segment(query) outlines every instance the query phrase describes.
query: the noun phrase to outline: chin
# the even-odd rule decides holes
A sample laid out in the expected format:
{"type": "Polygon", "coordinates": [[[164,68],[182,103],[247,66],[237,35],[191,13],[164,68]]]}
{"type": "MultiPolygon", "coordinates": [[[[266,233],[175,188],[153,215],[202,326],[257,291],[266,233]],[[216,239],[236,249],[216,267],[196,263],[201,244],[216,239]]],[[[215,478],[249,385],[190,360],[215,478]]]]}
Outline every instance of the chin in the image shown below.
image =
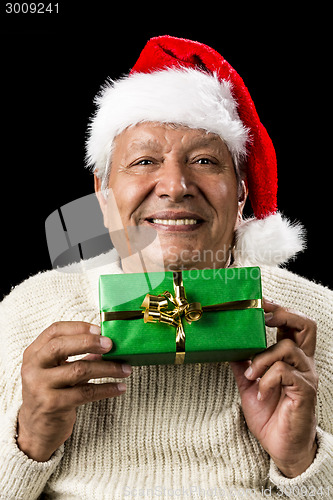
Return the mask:
{"type": "Polygon", "coordinates": [[[160,238],[156,238],[153,243],[144,248],[141,255],[145,263],[147,271],[167,271],[199,269],[223,268],[229,262],[231,245],[220,243],[216,249],[203,248],[203,245],[190,245],[184,246],[184,240],[181,245],[164,241],[160,238]]]}
{"type": "MultiPolygon", "coordinates": [[[[170,271],[181,270],[200,269],[216,267],[216,264],[210,259],[212,252],[208,254],[208,251],[203,251],[192,249],[180,249],[178,250],[176,246],[170,246],[163,250],[160,248],[159,250],[149,247],[142,252],[147,269],[148,270],[153,270],[170,271]],[[209,258],[204,259],[205,256],[209,258]]],[[[224,267],[220,265],[219,267],[224,267]]]]}

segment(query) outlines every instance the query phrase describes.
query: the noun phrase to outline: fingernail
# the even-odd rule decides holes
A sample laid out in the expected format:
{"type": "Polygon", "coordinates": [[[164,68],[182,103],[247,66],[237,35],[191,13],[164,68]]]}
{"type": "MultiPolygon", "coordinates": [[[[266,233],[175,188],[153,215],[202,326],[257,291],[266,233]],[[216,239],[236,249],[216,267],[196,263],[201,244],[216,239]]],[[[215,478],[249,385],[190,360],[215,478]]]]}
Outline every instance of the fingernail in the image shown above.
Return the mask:
{"type": "Polygon", "coordinates": [[[272,305],[279,306],[279,305],[276,301],[266,297],[263,297],[264,302],[268,303],[272,305]]]}
{"type": "Polygon", "coordinates": [[[266,322],[271,320],[273,318],[274,314],[273,312],[267,312],[269,313],[265,313],[265,320],[266,322]]]}
{"type": "Polygon", "coordinates": [[[257,399],[259,402],[262,398],[262,396],[260,392],[261,391],[258,391],[257,395],[257,399]]]}
{"type": "Polygon", "coordinates": [[[122,368],[123,373],[126,375],[128,375],[132,373],[132,367],[130,365],[126,364],[122,364],[121,368],[122,368]]]}
{"type": "Polygon", "coordinates": [[[91,325],[89,330],[91,334],[100,335],[101,333],[101,328],[97,325],[91,325]]]}
{"type": "Polygon", "coordinates": [[[100,340],[100,344],[102,348],[107,349],[107,348],[110,349],[112,344],[112,342],[110,338],[103,336],[101,336],[100,340]]]}
{"type": "Polygon", "coordinates": [[[126,384],[124,383],[118,383],[117,386],[118,391],[121,392],[125,392],[127,388],[126,384]]]}
{"type": "Polygon", "coordinates": [[[253,371],[252,366],[249,366],[245,372],[244,371],[244,375],[246,378],[250,378],[252,375],[253,371]]]}

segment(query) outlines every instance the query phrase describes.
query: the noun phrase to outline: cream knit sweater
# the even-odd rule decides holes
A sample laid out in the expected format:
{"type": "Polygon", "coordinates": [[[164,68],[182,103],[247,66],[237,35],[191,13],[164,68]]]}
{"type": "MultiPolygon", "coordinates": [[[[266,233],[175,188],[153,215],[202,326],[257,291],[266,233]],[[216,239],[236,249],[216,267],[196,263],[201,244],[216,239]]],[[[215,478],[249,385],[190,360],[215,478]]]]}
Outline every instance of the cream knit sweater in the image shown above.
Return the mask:
{"type": "MultiPolygon", "coordinates": [[[[121,273],[119,265],[113,263],[81,272],[61,272],[54,270],[39,274],[18,285],[0,304],[0,499],[12,500],[45,498],[92,500],[138,498],[255,498],[333,498],[333,294],[330,290],[279,268],[262,268],[264,296],[286,306],[302,311],[318,322],[318,337],[316,364],[320,379],[317,408],[318,420],[318,451],[314,462],[302,475],[290,480],[282,475],[247,428],[242,412],[237,388],[229,364],[200,364],[177,366],[155,366],[135,367],[127,383],[127,393],[122,396],[79,407],[73,434],[54,454],[47,463],[34,462],[18,449],[15,439],[17,413],[21,403],[20,368],[23,350],[52,322],[66,320],[81,320],[99,324],[97,276],[103,273],[121,273]]],[[[275,329],[267,329],[269,345],[274,342],[275,329]]]]}

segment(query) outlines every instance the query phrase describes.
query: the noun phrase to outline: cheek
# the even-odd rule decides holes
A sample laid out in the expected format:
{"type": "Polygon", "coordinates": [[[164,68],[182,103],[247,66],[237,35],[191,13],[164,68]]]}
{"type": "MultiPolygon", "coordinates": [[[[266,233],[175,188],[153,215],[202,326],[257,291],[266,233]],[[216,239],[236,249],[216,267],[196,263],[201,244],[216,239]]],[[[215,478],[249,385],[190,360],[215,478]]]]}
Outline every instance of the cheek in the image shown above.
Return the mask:
{"type": "Polygon", "coordinates": [[[110,178],[109,188],[112,190],[117,206],[119,214],[123,222],[128,223],[132,215],[138,208],[146,197],[149,192],[147,182],[143,179],[136,179],[126,176],[119,176],[115,179],[110,178]]]}
{"type": "Polygon", "coordinates": [[[237,217],[238,205],[237,186],[236,182],[232,179],[224,179],[222,180],[213,182],[208,185],[207,184],[206,195],[217,214],[219,219],[225,219],[226,215],[232,219],[237,217]]]}

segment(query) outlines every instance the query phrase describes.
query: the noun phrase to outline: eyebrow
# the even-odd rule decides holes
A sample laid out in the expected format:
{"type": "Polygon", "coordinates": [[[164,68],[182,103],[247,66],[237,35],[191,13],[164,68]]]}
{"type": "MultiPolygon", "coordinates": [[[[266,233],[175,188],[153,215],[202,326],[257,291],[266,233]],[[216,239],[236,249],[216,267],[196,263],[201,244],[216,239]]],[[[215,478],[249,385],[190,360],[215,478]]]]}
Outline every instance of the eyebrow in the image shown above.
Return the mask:
{"type": "Polygon", "coordinates": [[[221,142],[226,146],[225,144],[220,137],[216,136],[200,136],[202,137],[197,137],[192,139],[189,144],[190,147],[203,147],[210,146],[214,143],[215,143],[220,147],[221,142]]]}
{"type": "Polygon", "coordinates": [[[215,135],[206,136],[194,137],[187,146],[187,150],[189,151],[193,150],[194,151],[198,149],[205,148],[213,148],[212,153],[216,152],[219,155],[225,160],[227,156],[230,152],[227,145],[225,143],[219,136],[215,135]]]}
{"type": "MultiPolygon", "coordinates": [[[[153,151],[157,152],[161,150],[161,146],[158,140],[152,139],[134,139],[129,145],[127,149],[130,152],[134,152],[139,151],[143,149],[148,148],[153,151]]],[[[217,136],[202,136],[200,137],[196,137],[190,140],[189,145],[188,143],[187,149],[197,148],[210,146],[216,143],[219,148],[221,147],[220,138],[217,136]]],[[[228,148],[223,141],[222,141],[225,148],[228,148]]]]}
{"type": "Polygon", "coordinates": [[[161,150],[161,146],[159,142],[153,139],[149,139],[145,140],[136,139],[131,142],[127,148],[128,152],[142,151],[140,150],[148,148],[151,150],[156,151],[156,152],[161,150]]]}

